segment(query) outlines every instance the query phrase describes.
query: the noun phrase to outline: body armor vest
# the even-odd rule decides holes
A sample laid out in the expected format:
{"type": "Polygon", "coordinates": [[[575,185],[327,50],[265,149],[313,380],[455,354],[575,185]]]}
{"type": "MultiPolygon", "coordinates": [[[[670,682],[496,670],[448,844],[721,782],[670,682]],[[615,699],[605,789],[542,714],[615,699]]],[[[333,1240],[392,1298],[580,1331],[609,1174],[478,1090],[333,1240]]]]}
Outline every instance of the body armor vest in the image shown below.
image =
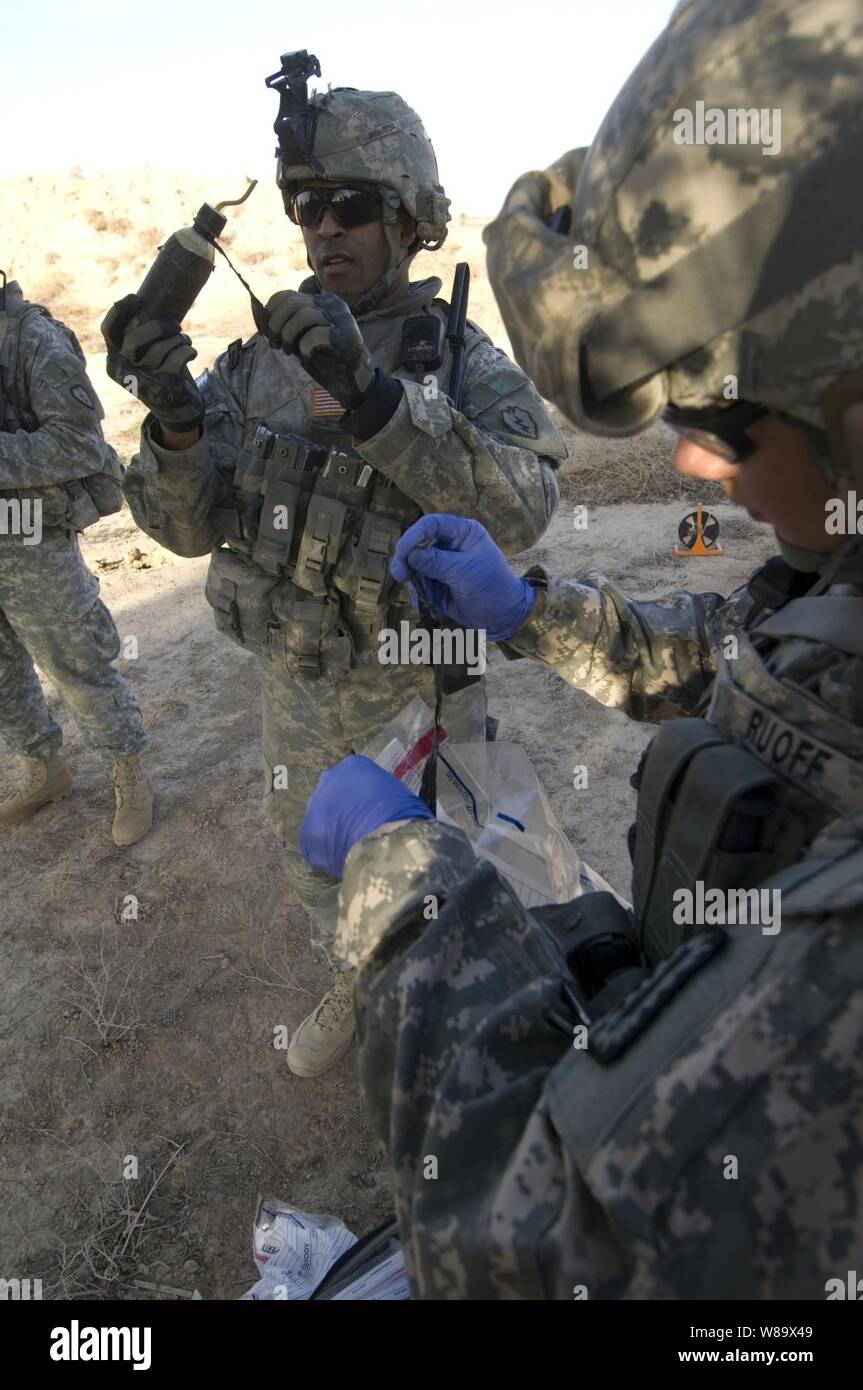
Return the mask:
{"type": "Polygon", "coordinates": [[[769,646],[792,635],[824,642],[849,655],[862,655],[863,597],[823,595],[793,599],[765,619],[760,616],[736,633],[737,654],[731,661],[721,657],[706,719],[668,720],[651,744],[637,778],[639,797],[633,847],[633,899],[644,951],[651,964],[671,954],[681,938],[671,918],[672,892],[680,888],[749,889],[796,863],[826,824],[863,805],[863,730],[838,715],[800,686],[781,679],[769,670],[769,646]]]}
{"type": "MultiPolygon", "coordinates": [[[[572,971],[573,1006],[586,1024],[602,1020],[602,1030],[590,1042],[595,1061],[612,1062],[668,1001],[724,944],[726,932],[674,919],[675,893],[686,889],[694,902],[714,888],[726,893],[781,886],[783,895],[806,883],[819,865],[806,851],[818,834],[832,822],[863,807],[863,729],[832,711],[800,684],[780,679],[769,668],[769,650],[777,640],[799,637],[824,643],[849,656],[863,657],[863,595],[796,597],[763,617],[763,607],[755,610],[735,634],[738,652],[732,661],[721,658],[706,717],[667,720],[650,743],[632,782],[639,790],[636,821],[630,832],[633,905],[630,913],[611,894],[588,894],[571,904],[538,910],[557,939],[572,971]]],[[[753,927],[745,956],[753,961],[765,954],[770,942],[753,927]]]]}
{"type": "MultiPolygon", "coordinates": [[[[71,480],[67,483],[49,486],[0,489],[0,498],[33,499],[41,503],[43,526],[82,530],[107,515],[115,513],[122,508],[121,467],[115,456],[111,470],[71,480]]],[[[26,400],[22,399],[17,380],[17,365],[21,331],[28,319],[39,316],[51,318],[67,338],[72,349],[85,366],[85,359],[74,334],[41,305],[28,303],[17,294],[9,294],[5,311],[0,318],[0,432],[14,433],[21,430],[31,434],[39,429],[39,422],[26,400]]]]}
{"type": "MultiPolygon", "coordinates": [[[[356,665],[376,660],[380,630],[406,620],[420,626],[405,589],[390,578],[389,561],[398,537],[422,514],[422,509],[357,454],[340,424],[342,409],[307,422],[314,438],[274,431],[262,417],[254,425],[254,412],[267,405],[272,391],[268,382],[250,387],[249,408],[253,423],[236,460],[229,497],[213,509],[213,522],[224,541],[213,553],[205,591],[220,631],[260,657],[283,659],[291,676],[337,679],[356,665]]],[[[385,371],[404,371],[407,380],[421,381],[433,367],[444,377],[450,367],[446,349],[440,347],[446,314],[436,300],[426,305],[418,301],[417,314],[402,321],[400,339],[376,350],[376,359],[385,371]]],[[[450,695],[472,681],[465,667],[446,667],[446,692],[450,695]]]]}
{"type": "Polygon", "coordinates": [[[386,625],[390,607],[400,603],[408,614],[407,600],[389,575],[389,560],[399,535],[422,514],[420,508],[372,470],[348,445],[319,446],[292,435],[276,434],[261,420],[238,456],[230,498],[212,514],[227,548],[214,550],[206,591],[221,630],[258,655],[269,655],[283,639],[288,667],[292,674],[337,676],[359,659],[377,652],[379,630],[386,625]]]}
{"type": "MultiPolygon", "coordinates": [[[[611,894],[589,894],[568,905],[537,909],[562,951],[560,1031],[571,1038],[579,1021],[587,1027],[587,1046],[566,1045],[544,1088],[544,1106],[572,1169],[607,1208],[621,1250],[652,1249],[665,1229],[669,1198],[686,1180],[689,1168],[729,1125],[741,1163],[762,1163],[763,1151],[733,1124],[749,1079],[786,1065],[800,1068],[800,1040],[848,1011],[863,970],[863,943],[853,927],[843,932],[843,979],[837,983],[834,962],[819,976],[817,944],[833,913],[859,920],[863,907],[863,848],[853,827],[853,813],[863,806],[863,729],[827,708],[800,684],[779,680],[769,668],[771,643],[794,636],[821,642],[848,656],[863,657],[863,597],[825,594],[785,602],[765,619],[749,617],[735,661],[723,661],[710,694],[709,718],[667,721],[649,746],[637,775],[639,798],[633,848],[633,912],[629,914],[611,894]],[[779,936],[764,933],[755,925],[684,927],[673,924],[671,893],[700,879],[709,887],[742,888],[749,884],[781,895],[783,929],[779,936]],[[764,1044],[764,1007],[757,990],[764,976],[766,998],[772,979],[794,1026],[778,1027],[764,1044]],[[685,1069],[672,1085],[670,1069],[702,1048],[707,1037],[717,1059],[714,1072],[705,1067],[703,1084],[689,1085],[685,1069]],[[711,1076],[722,1079],[723,1039],[754,1068],[738,1085],[711,1085],[711,1076]],[[820,830],[851,812],[849,831],[811,845],[820,830]],[[805,961],[805,979],[794,998],[782,995],[782,982],[799,976],[805,961]],[[752,986],[756,993],[742,1009],[739,1001],[752,986]],[[627,1183],[620,1185],[619,1162],[626,1162],[627,1183]],[[730,1034],[714,1026],[728,1018],[730,1034]]],[[[621,1272],[621,1296],[638,1261],[621,1272]]],[[[732,1297],[736,1271],[727,1270],[727,1286],[732,1297]]],[[[729,1220],[741,1219],[731,1204],[729,1220]]]]}

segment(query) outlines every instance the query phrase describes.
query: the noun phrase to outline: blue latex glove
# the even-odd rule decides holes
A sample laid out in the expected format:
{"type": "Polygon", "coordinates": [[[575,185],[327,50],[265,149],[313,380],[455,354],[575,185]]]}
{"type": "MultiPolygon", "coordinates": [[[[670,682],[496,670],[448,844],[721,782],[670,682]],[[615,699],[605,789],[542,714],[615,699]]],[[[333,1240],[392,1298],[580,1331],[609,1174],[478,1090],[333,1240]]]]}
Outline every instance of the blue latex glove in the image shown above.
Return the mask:
{"type": "Polygon", "coordinates": [[[298,836],[299,849],[313,869],[341,879],[347,854],[358,840],[388,822],[416,818],[433,819],[429,808],[392,775],[367,757],[353,754],[323,772],[308,803],[298,836]]]}
{"type": "Polygon", "coordinates": [[[399,538],[391,562],[391,572],[396,581],[410,583],[416,574],[421,577],[424,594],[436,615],[450,617],[465,627],[485,630],[488,641],[507,640],[522,626],[532,611],[536,595],[534,588],[514,573],[502,552],[482,525],[474,520],[446,514],[428,514],[419,519],[399,538]]]}

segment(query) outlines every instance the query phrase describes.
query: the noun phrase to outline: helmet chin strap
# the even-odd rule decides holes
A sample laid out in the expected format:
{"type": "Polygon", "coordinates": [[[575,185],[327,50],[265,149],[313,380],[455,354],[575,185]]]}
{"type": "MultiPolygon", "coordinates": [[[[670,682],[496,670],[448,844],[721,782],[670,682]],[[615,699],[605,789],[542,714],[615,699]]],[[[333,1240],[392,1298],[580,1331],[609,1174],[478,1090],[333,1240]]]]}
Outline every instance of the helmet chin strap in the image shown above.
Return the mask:
{"type": "MultiPolygon", "coordinates": [[[[410,258],[413,253],[411,247],[406,250],[402,247],[399,220],[385,221],[383,227],[389,250],[387,266],[382,274],[369,289],[360,292],[345,294],[341,296],[351,309],[355,317],[360,317],[374,310],[386,296],[394,284],[402,267],[410,258]]],[[[307,260],[309,268],[313,270],[311,261],[307,260]]]]}
{"type": "Polygon", "coordinates": [[[787,563],[797,570],[807,573],[822,573],[834,556],[834,552],[827,553],[819,552],[794,545],[784,540],[778,533],[774,532],[780,552],[787,563]]]}

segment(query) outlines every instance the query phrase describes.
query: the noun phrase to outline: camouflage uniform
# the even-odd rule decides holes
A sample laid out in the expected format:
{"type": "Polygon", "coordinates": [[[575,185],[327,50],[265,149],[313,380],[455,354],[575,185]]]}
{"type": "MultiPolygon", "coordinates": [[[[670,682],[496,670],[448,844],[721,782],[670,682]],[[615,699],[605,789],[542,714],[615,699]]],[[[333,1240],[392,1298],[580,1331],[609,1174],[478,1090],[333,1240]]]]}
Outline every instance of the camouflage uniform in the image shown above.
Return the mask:
{"type": "MultiPolygon", "coordinates": [[[[835,817],[800,794],[824,832],[802,864],[813,876],[782,896],[782,932],[775,938],[753,936],[751,926],[727,927],[728,943],[618,1061],[606,1067],[572,1044],[579,1017],[562,987],[571,975],[553,931],[523,909],[491,866],[476,860],[460,830],[421,820],[361,841],[348,856],[338,948],[353,964],[367,959],[356,986],[361,1081],[375,1131],[390,1151],[398,1211],[416,1294],[432,1298],[571,1298],[577,1284],[592,1298],[817,1298],[827,1278],[853,1266],[860,1243],[861,1112],[859,1003],[863,948],[850,928],[863,925],[863,814],[835,817]],[[724,1155],[736,1155],[741,1169],[735,1183],[723,1178],[724,1155]],[[430,893],[442,904],[436,922],[423,915],[430,893]],[[438,1158],[436,1182],[422,1176],[427,1154],[438,1158]]],[[[571,683],[633,715],[692,714],[710,683],[724,634],[736,634],[752,600],[746,590],[724,605],[716,596],[675,595],[665,603],[633,603],[608,583],[570,583],[533,572],[550,590],[518,638],[518,651],[548,660],[571,683]]],[[[836,743],[863,768],[863,662],[817,642],[788,639],[777,643],[767,665],[785,686],[809,686],[813,735],[836,743]]]]}
{"type": "MultiPolygon", "coordinates": [[[[273,430],[345,448],[377,470],[372,508],[399,517],[402,529],[423,511],[446,507],[477,516],[510,554],[529,547],[542,534],[555,509],[558,494],[553,462],[566,455],[563,439],[526,377],[469,322],[462,410],[453,411],[443,393],[430,390],[423,371],[400,366],[401,330],[406,317],[428,313],[445,322],[448,305],[438,297],[441,282],[434,278],[413,284],[407,297],[357,318],[373,363],[402,382],[403,397],[393,416],[378,434],[363,442],[346,435],[297,359],[272,349],[260,334],[227,350],[198,381],[206,406],[205,434],[199,442],[181,453],[156,444],[149,420],[142,431],[141,451],[125,474],[124,489],[137,524],[166,547],[185,556],[202,555],[225,540],[214,512],[226,501],[241,448],[264,418],[273,430]]],[[[336,907],[317,906],[332,882],[310,870],[296,849],[296,835],[307,801],[321,772],[344,754],[357,750],[417,693],[434,704],[432,671],[408,667],[382,668],[377,659],[377,630],[386,620],[372,624],[365,643],[357,628],[355,603],[341,599],[342,625],[332,624],[321,654],[321,673],[315,679],[300,672],[282,629],[262,658],[265,800],[268,816],[285,851],[287,870],[305,906],[315,917],[315,946],[329,956],[336,907]],[[288,767],[287,789],[274,782],[273,768],[288,767]]],[[[448,698],[445,719],[450,732],[465,738],[484,738],[485,706],[482,684],[448,698]]],[[[389,596],[390,624],[416,620],[403,591],[389,596]]],[[[449,352],[435,375],[442,384],[448,380],[449,352]]],[[[218,588],[211,569],[210,595],[218,588]]],[[[314,281],[300,287],[313,293],[314,281]]]]}
{"type": "MultiPolygon", "coordinates": [[[[398,95],[337,88],[308,97],[306,83],[281,92],[276,175],[287,212],[293,213],[294,194],[319,180],[376,190],[388,264],[374,284],[346,297],[378,380],[388,391],[388,409],[369,418],[346,410],[307,373],[301,359],[260,334],[232,346],[198,382],[206,411],[203,437],[183,453],[161,448],[145,421],[140,455],[126,473],[125,490],[138,524],[168,548],[187,556],[214,550],[206,588],[220,627],[262,660],[265,805],[286,856],[287,871],[313,920],[313,943],[330,962],[337,913],[333,881],[310,870],[296,848],[296,834],[319,773],[345,753],[358,749],[417,693],[434,703],[432,671],[408,667],[383,671],[377,657],[379,630],[417,623],[405,592],[389,582],[386,561],[398,535],[424,511],[447,505],[481,518],[509,553],[528,547],[542,534],[557,504],[556,462],[567,454],[563,439],[526,377],[473,324],[467,323],[463,394],[458,410],[446,398],[451,362],[449,346],[420,366],[402,346],[408,320],[425,331],[445,326],[448,312],[437,278],[419,282],[389,303],[409,256],[439,247],[447,235],[448,207],[431,143],[417,114],[398,95]],[[272,456],[260,491],[246,465],[255,455],[255,430],[265,423],[269,430],[339,450],[299,477],[295,445],[282,443],[272,456]],[[283,485],[292,519],[290,538],[265,538],[283,485]],[[405,213],[414,231],[410,247],[402,242],[405,213]]],[[[443,714],[450,734],[473,739],[485,737],[485,687],[476,683],[448,696],[443,714]]],[[[321,287],[311,278],[299,290],[313,296],[321,287]]]]}
{"type": "MultiPolygon", "coordinates": [[[[598,575],[573,583],[535,569],[536,608],[507,651],[545,661],[575,686],[639,719],[664,720],[639,771],[639,813],[632,842],[634,918],[649,969],[640,986],[596,1014],[572,968],[561,909],[528,912],[454,827],[412,820],[361,839],[347,857],[338,948],[361,968],[356,988],[361,1080],[375,1130],[389,1153],[402,1236],[415,1295],[430,1298],[824,1298],[826,1281],[856,1267],[863,1238],[863,1040],[860,1026],[863,890],[863,554],[853,540],[814,577],[773,561],[730,599],[681,593],[659,602],[634,602],[598,575]],[[702,873],[706,885],[753,884],[781,891],[782,931],[772,936],[749,924],[689,931],[673,922],[669,889],[702,873]],[[721,822],[722,797],[733,782],[777,792],[761,837],[700,845],[701,826],[721,822]],[[691,778],[708,764],[717,780],[691,778]]],[[[667,400],[701,406],[720,400],[726,372],[739,377],[739,397],[783,411],[807,428],[827,476],[861,488],[863,464],[853,433],[863,346],[863,278],[849,238],[858,230],[830,161],[859,154],[863,116],[856,78],[863,43],[858,0],[823,7],[786,0],[722,5],[684,3],[615,103],[589,155],[579,151],[549,172],[541,209],[538,176],[522,179],[488,235],[491,273],[516,350],[546,392],[593,433],[632,434],[651,422],[667,400]],[[708,106],[781,105],[789,147],[787,164],[738,145],[673,150],[670,119],[682,92],[699,94],[708,106]],[[757,292],[735,327],[716,327],[739,285],[714,274],[701,298],[662,318],[664,275],[680,294],[688,255],[729,227],[727,244],[738,245],[734,216],[768,194],[759,209],[772,233],[738,272],[757,292]],[[786,201],[787,215],[814,218],[805,241],[779,240],[772,192],[786,198],[789,186],[824,172],[830,199],[786,201]],[[573,203],[573,239],[588,246],[590,270],[573,272],[572,249],[539,223],[563,198],[573,203]],[[821,266],[820,227],[838,226],[833,266],[821,266]],[[844,433],[831,415],[831,386],[845,387],[844,433]]]]}
{"type": "Polygon", "coordinates": [[[28,309],[13,281],[8,288],[8,312],[0,315],[0,367],[2,371],[2,431],[0,435],[0,506],[15,500],[41,504],[42,538],[37,544],[25,543],[20,535],[0,534],[0,731],[13,752],[32,759],[49,759],[60,747],[63,732],[49,713],[34,666],[35,659],[73,711],[86,745],[112,760],[137,753],[147,742],[131,687],[111,666],[121,647],[112,617],[99,598],[99,583],[82,562],[76,532],[121,505],[119,461],[101,433],[103,412],[86,374],[83,355],[71,331],[34,306],[28,309]]]}

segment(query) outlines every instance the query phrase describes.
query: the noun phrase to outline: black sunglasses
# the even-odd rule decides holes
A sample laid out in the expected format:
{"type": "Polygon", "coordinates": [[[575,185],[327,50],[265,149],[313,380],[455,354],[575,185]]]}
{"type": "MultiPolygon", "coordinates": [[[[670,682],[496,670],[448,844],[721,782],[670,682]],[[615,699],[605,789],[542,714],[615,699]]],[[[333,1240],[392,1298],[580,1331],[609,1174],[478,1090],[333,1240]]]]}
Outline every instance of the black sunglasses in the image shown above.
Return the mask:
{"type": "Polygon", "coordinates": [[[340,187],[302,190],[293,196],[290,203],[289,216],[294,223],[305,228],[317,228],[325,211],[329,210],[344,230],[374,222],[382,216],[382,197],[375,189],[345,186],[340,187]]]}
{"type": "Polygon", "coordinates": [[[752,455],[757,446],[746,434],[746,429],[769,413],[766,408],[746,402],[736,402],[723,408],[713,408],[704,410],[686,409],[669,404],[662,413],[662,419],[673,432],[733,462],[741,462],[752,455]]]}

